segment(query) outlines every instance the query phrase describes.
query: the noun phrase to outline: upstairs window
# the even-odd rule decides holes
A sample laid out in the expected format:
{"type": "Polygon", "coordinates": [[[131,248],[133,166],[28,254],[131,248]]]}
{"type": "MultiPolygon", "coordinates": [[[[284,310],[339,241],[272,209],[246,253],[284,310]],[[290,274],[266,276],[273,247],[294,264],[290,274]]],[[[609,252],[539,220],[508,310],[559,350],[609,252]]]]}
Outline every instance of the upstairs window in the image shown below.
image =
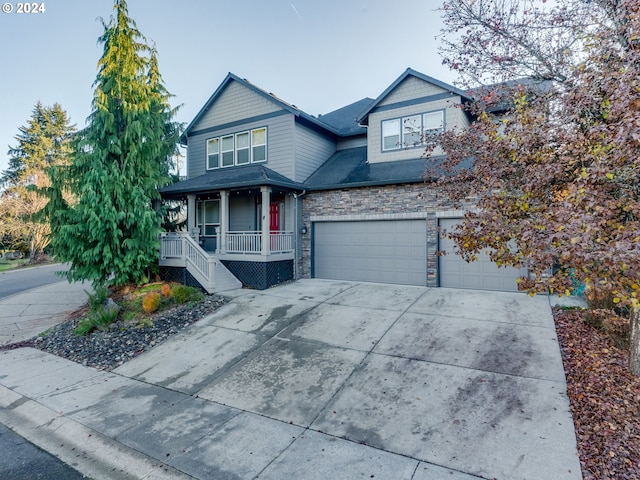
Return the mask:
{"type": "Polygon", "coordinates": [[[220,155],[220,147],[218,138],[214,138],[207,141],[207,169],[219,168],[220,164],[219,153],[220,155]]]}
{"type": "Polygon", "coordinates": [[[250,163],[263,162],[267,160],[267,128],[260,128],[236,133],[214,138],[207,140],[207,169],[214,169],[236,165],[246,165],[250,163]]]}
{"type": "Polygon", "coordinates": [[[431,136],[444,131],[444,109],[435,111],[382,121],[382,151],[389,151],[424,146],[431,136]]]}
{"type": "Polygon", "coordinates": [[[406,117],[402,119],[403,134],[402,145],[406,147],[412,147],[420,145],[422,141],[422,120],[420,115],[416,115],[414,116],[406,117]]]}
{"type": "Polygon", "coordinates": [[[234,136],[232,135],[221,137],[222,167],[230,166],[234,165],[234,136]]]}
{"type": "Polygon", "coordinates": [[[431,136],[440,133],[444,131],[444,112],[442,110],[423,114],[423,130],[425,137],[431,136]]]}
{"type": "Polygon", "coordinates": [[[252,162],[259,162],[266,161],[266,128],[256,129],[251,131],[252,156],[252,162]]]}
{"type": "Polygon", "coordinates": [[[248,164],[250,161],[250,145],[249,132],[245,132],[236,134],[236,164],[239,165],[248,164]]]}
{"type": "Polygon", "coordinates": [[[400,119],[391,120],[383,121],[382,126],[383,150],[394,150],[400,148],[400,119]]]}

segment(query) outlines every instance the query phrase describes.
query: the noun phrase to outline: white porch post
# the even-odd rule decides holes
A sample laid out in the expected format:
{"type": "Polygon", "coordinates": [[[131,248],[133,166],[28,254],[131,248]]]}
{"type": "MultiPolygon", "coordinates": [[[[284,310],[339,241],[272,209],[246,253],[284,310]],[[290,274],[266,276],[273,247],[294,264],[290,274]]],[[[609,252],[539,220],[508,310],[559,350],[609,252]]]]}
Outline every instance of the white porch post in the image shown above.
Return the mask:
{"type": "Polygon", "coordinates": [[[262,249],[261,254],[265,256],[270,255],[270,205],[271,187],[265,186],[261,186],[262,200],[262,209],[261,213],[262,219],[262,236],[261,234],[262,242],[262,249]]]}
{"type": "Polygon", "coordinates": [[[226,254],[227,246],[227,233],[229,230],[229,192],[226,190],[221,190],[220,193],[220,223],[219,234],[217,240],[219,253],[226,254]]]}
{"type": "Polygon", "coordinates": [[[191,230],[196,227],[196,195],[187,195],[187,230],[190,234],[191,230]]]}

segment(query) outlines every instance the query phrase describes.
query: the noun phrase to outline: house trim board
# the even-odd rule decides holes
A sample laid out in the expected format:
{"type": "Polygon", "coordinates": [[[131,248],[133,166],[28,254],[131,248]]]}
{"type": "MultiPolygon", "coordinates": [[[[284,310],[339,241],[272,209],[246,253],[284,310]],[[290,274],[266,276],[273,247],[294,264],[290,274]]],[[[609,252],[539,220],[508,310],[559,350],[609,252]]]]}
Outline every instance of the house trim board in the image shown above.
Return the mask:
{"type": "Polygon", "coordinates": [[[441,100],[445,100],[457,96],[450,92],[444,92],[438,94],[427,96],[390,104],[378,106],[374,108],[370,111],[370,114],[399,109],[400,108],[422,104],[441,100]]]}
{"type": "Polygon", "coordinates": [[[279,110],[279,111],[256,116],[241,120],[218,125],[204,129],[189,132],[188,137],[191,137],[199,135],[206,134],[233,128],[256,122],[260,122],[281,116],[290,114],[290,112],[283,110],[279,110]]]}

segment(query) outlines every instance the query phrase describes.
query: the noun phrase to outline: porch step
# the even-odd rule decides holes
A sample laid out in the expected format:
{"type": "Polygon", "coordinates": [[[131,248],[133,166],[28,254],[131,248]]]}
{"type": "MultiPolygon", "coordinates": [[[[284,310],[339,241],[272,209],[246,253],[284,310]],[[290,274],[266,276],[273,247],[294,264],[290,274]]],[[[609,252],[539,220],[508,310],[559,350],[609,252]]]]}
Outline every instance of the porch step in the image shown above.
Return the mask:
{"type": "Polygon", "coordinates": [[[242,288],[242,282],[235,277],[219,260],[216,263],[214,277],[214,292],[221,292],[235,289],[242,288]]]}

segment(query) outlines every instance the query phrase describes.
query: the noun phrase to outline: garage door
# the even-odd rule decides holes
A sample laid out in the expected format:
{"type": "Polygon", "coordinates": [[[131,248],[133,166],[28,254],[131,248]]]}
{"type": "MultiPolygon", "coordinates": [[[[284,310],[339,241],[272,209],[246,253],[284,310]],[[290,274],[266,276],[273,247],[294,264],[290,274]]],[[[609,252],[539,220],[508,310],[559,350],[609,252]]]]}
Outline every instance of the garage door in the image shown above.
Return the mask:
{"type": "MultiPolygon", "coordinates": [[[[487,254],[480,254],[477,261],[468,263],[454,253],[454,242],[447,238],[440,238],[440,250],[445,250],[448,254],[439,258],[439,266],[440,286],[445,287],[505,291],[517,291],[516,278],[525,275],[526,270],[513,268],[500,268],[491,260],[487,254]]],[[[441,228],[450,231],[459,220],[455,219],[441,219],[439,223],[441,228]]]]}
{"type": "Polygon", "coordinates": [[[426,220],[390,220],[384,221],[333,222],[318,222],[313,225],[313,277],[318,278],[415,285],[426,285],[427,273],[426,220]]]}

